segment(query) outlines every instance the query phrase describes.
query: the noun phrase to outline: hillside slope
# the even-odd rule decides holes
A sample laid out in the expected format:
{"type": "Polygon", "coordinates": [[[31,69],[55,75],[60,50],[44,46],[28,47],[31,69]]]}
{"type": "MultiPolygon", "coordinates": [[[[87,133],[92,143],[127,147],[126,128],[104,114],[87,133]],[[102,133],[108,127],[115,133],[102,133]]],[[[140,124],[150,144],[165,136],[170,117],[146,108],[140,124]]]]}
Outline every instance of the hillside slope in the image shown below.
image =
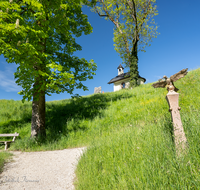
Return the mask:
{"type": "Polygon", "coordinates": [[[77,169],[78,181],[77,189],[200,189],[200,121],[199,117],[200,109],[200,68],[189,73],[185,78],[176,82],[176,86],[180,89],[179,94],[179,104],[181,108],[181,115],[184,128],[188,142],[188,147],[187,154],[177,158],[174,147],[172,126],[170,113],[168,111],[168,105],[165,99],[167,92],[165,89],[153,89],[150,84],[144,85],[127,92],[131,97],[121,100],[116,102],[104,112],[105,117],[99,120],[99,125],[105,127],[99,127],[100,132],[106,128],[105,124],[109,129],[113,128],[112,132],[107,130],[107,137],[105,134],[100,139],[94,140],[87,152],[83,157],[80,162],[77,169]]]}
{"type": "Polygon", "coordinates": [[[88,151],[82,158],[78,166],[77,173],[77,189],[200,189],[200,176],[199,172],[200,168],[200,131],[199,109],[200,97],[200,69],[188,72],[185,78],[176,82],[176,85],[179,89],[179,104],[181,108],[181,116],[189,147],[187,155],[176,159],[174,148],[171,116],[168,110],[168,105],[165,97],[167,93],[166,89],[155,89],[149,84],[142,85],[132,90],[123,90],[111,93],[97,94],[76,99],[48,102],[46,106],[47,112],[46,122],[47,126],[47,140],[37,142],[29,139],[30,135],[31,119],[31,103],[22,104],[21,101],[5,100],[0,100],[1,107],[0,112],[0,133],[11,133],[16,131],[20,133],[20,138],[11,146],[10,150],[21,150],[25,151],[44,150],[51,150],[75,147],[88,146],[88,151]]]}

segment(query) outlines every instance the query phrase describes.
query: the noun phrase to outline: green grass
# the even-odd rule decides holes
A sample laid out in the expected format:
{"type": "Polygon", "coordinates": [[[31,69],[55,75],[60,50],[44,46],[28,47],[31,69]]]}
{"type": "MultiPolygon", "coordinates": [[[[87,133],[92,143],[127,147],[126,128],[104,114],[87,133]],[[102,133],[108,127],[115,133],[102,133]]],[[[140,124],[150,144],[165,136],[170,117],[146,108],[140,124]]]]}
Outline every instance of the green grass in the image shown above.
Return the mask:
{"type": "Polygon", "coordinates": [[[8,152],[3,151],[1,152],[0,153],[0,174],[3,170],[4,165],[8,160],[10,157],[11,159],[12,154],[8,152]]]}
{"type": "Polygon", "coordinates": [[[46,120],[47,136],[46,141],[35,141],[30,139],[31,119],[31,103],[22,104],[21,101],[5,100],[0,100],[1,107],[0,110],[0,133],[10,133],[17,132],[20,134],[15,143],[11,144],[10,150],[35,151],[46,150],[52,150],[87,146],[88,149],[79,162],[76,173],[77,174],[76,189],[145,189],[200,189],[200,121],[199,117],[200,109],[199,105],[200,103],[200,69],[188,72],[184,79],[177,81],[175,85],[179,88],[179,104],[181,108],[181,116],[183,125],[188,141],[188,147],[187,154],[177,158],[173,140],[173,133],[170,113],[168,111],[169,107],[165,98],[167,91],[164,89],[155,89],[149,84],[142,85],[131,90],[123,90],[111,93],[97,94],[76,99],[47,102],[46,107],[46,120]]]}

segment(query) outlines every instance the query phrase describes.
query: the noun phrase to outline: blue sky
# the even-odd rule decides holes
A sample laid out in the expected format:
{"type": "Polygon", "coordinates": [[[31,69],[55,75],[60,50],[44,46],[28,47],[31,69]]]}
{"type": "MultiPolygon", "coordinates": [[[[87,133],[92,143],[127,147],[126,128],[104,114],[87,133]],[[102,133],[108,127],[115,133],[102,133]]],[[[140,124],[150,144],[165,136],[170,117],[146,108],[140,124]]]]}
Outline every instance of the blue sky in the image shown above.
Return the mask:
{"type": "MultiPolygon", "coordinates": [[[[200,1],[196,0],[189,1],[187,0],[158,0],[157,3],[159,15],[154,18],[159,27],[157,31],[161,34],[151,43],[151,46],[146,48],[146,52],[139,52],[139,74],[143,77],[147,79],[146,83],[148,83],[156,81],[164,75],[170,76],[184,68],[188,68],[189,70],[196,69],[200,67],[200,1]]],[[[92,59],[97,63],[97,70],[93,80],[89,80],[83,83],[89,88],[89,91],[77,90],[73,92],[82,95],[86,95],[93,94],[95,87],[101,86],[104,92],[113,92],[113,84],[107,84],[109,80],[117,75],[117,67],[122,61],[117,52],[115,52],[113,44],[113,24],[111,21],[107,21],[91,11],[87,8],[83,8],[83,12],[87,14],[90,22],[93,28],[93,34],[82,36],[76,40],[82,47],[82,51],[76,53],[75,55],[88,60],[88,61],[92,59]]],[[[23,98],[16,93],[20,91],[21,87],[16,85],[14,79],[14,73],[17,67],[15,64],[8,64],[1,54],[0,59],[0,99],[9,99],[20,100],[23,98]]],[[[52,94],[52,96],[46,96],[46,101],[58,100],[70,98],[70,94],[65,93],[59,94],[52,94]]]]}

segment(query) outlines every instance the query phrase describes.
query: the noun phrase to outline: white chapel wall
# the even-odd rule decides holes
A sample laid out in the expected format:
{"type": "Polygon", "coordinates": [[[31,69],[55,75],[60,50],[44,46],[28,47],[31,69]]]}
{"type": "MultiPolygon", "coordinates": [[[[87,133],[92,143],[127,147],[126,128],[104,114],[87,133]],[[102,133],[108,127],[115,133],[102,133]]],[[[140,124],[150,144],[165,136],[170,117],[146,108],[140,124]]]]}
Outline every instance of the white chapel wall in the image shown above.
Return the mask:
{"type": "MultiPolygon", "coordinates": [[[[128,88],[130,84],[129,79],[128,77],[127,79],[125,79],[118,81],[114,83],[114,91],[117,91],[122,89],[121,86],[121,85],[124,81],[125,85],[125,88],[128,88]]],[[[138,79],[138,84],[144,84],[144,83],[143,79],[138,79]]]]}
{"type": "Polygon", "coordinates": [[[118,81],[114,83],[114,91],[117,91],[122,89],[121,86],[121,85],[124,81],[125,85],[125,88],[128,88],[130,84],[129,81],[129,79],[124,79],[119,81],[118,81]]]}
{"type": "Polygon", "coordinates": [[[144,79],[139,78],[138,80],[138,84],[144,84],[144,79]]]}

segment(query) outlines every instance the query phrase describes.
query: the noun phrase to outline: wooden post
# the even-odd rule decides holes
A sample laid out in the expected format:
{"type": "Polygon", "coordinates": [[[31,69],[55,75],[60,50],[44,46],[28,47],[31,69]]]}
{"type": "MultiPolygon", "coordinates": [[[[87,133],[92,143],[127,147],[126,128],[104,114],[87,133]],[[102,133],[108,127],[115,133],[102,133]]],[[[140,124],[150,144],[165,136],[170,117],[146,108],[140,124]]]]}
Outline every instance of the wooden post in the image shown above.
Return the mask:
{"type": "Polygon", "coordinates": [[[172,120],[173,124],[174,138],[175,143],[176,151],[178,155],[185,150],[187,145],[187,140],[184,131],[183,126],[181,121],[180,112],[179,110],[181,109],[178,104],[179,94],[180,93],[177,93],[173,90],[169,90],[169,91],[166,97],[167,100],[169,105],[169,110],[171,113],[172,120]]]}

